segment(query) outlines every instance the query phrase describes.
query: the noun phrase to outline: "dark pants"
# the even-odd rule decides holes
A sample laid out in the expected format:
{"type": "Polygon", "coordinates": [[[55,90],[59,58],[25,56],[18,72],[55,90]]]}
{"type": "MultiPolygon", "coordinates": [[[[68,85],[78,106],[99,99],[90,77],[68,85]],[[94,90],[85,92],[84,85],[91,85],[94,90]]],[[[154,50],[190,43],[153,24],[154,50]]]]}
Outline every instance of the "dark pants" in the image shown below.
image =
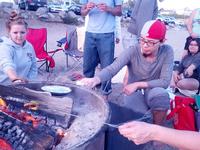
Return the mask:
{"type": "MultiPolygon", "coordinates": [[[[114,58],[114,33],[94,33],[86,32],[85,38],[84,51],[83,69],[83,73],[85,76],[86,77],[94,77],[96,66],[100,63],[102,69],[109,65],[113,62],[114,58]]],[[[108,94],[111,92],[111,81],[107,81],[107,82],[102,83],[101,89],[102,89],[103,94],[107,95],[108,94]]]]}

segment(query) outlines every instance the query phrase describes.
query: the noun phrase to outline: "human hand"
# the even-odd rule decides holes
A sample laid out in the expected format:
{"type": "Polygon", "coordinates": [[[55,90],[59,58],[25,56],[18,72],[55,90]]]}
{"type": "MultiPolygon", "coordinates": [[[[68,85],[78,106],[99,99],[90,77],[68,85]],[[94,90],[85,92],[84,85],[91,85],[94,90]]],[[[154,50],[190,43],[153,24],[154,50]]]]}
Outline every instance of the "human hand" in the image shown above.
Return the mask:
{"type": "Polygon", "coordinates": [[[184,72],[184,76],[187,77],[191,77],[193,74],[194,69],[193,68],[189,66],[184,72]]]}
{"type": "Polygon", "coordinates": [[[124,86],[123,91],[126,95],[129,95],[134,92],[138,89],[137,82],[130,84],[124,86]]]}
{"type": "Polygon", "coordinates": [[[96,4],[92,2],[88,2],[86,5],[86,10],[89,11],[92,9],[96,6],[96,4]]]}
{"type": "Polygon", "coordinates": [[[119,129],[120,134],[132,141],[136,144],[138,145],[141,144],[151,141],[153,139],[152,134],[153,129],[152,125],[144,122],[136,121],[131,121],[133,122],[129,122],[124,124],[120,126],[119,125],[118,131],[119,129]]]}
{"type": "Polygon", "coordinates": [[[28,80],[23,78],[18,78],[20,77],[16,78],[13,80],[12,81],[13,84],[24,83],[28,83],[28,80]]]}
{"type": "Polygon", "coordinates": [[[174,82],[177,83],[181,78],[181,77],[176,71],[173,75],[174,82]]]}
{"type": "Polygon", "coordinates": [[[197,38],[198,36],[198,35],[192,32],[191,31],[190,36],[193,38],[197,38]]]}
{"type": "Polygon", "coordinates": [[[109,8],[105,3],[99,3],[98,5],[97,3],[97,7],[100,11],[104,11],[107,12],[109,8]]]}
{"type": "Polygon", "coordinates": [[[86,87],[93,88],[94,87],[101,82],[99,78],[100,77],[96,77],[92,78],[84,78],[80,80],[79,79],[79,83],[81,83],[81,85],[88,86],[86,87]]]}

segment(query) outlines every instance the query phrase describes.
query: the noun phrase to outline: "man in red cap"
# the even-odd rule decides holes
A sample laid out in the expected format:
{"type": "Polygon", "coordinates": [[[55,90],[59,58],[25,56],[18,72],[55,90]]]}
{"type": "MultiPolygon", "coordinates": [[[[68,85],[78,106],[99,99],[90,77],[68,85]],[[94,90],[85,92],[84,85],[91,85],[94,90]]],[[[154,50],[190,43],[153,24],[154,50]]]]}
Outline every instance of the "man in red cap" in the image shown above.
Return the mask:
{"type": "Polygon", "coordinates": [[[105,68],[94,77],[92,78],[85,78],[81,81],[85,86],[93,87],[100,83],[104,81],[109,80],[115,75],[125,66],[127,66],[129,72],[128,83],[124,88],[123,91],[125,93],[124,100],[124,106],[138,112],[144,113],[150,109],[153,115],[153,123],[157,124],[162,125],[164,120],[166,116],[166,112],[169,108],[170,100],[168,93],[165,89],[169,86],[172,74],[173,68],[173,49],[168,45],[164,44],[166,31],[166,26],[160,21],[156,20],[152,20],[145,23],[143,27],[141,32],[141,36],[139,39],[139,43],[131,47],[123,52],[112,64],[105,68]]]}

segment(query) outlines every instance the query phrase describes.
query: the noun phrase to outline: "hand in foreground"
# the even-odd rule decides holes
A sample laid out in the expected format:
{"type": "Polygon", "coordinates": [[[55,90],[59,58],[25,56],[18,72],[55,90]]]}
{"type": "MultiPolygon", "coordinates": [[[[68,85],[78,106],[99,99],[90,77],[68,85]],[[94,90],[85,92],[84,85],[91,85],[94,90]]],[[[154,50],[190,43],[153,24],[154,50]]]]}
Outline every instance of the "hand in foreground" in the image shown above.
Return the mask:
{"type": "Polygon", "coordinates": [[[80,85],[82,85],[86,86],[90,88],[93,88],[94,87],[101,82],[99,78],[100,77],[95,77],[93,78],[84,78],[78,81],[82,84],[80,85]]]}
{"type": "Polygon", "coordinates": [[[124,86],[123,91],[126,95],[129,95],[136,91],[138,89],[137,82],[130,84],[124,86]]]}
{"type": "Polygon", "coordinates": [[[119,129],[120,134],[132,141],[136,144],[138,145],[141,144],[148,142],[152,140],[152,132],[153,126],[150,124],[144,122],[136,121],[131,121],[133,122],[129,122],[124,124],[120,126],[119,125],[118,131],[119,129]]]}

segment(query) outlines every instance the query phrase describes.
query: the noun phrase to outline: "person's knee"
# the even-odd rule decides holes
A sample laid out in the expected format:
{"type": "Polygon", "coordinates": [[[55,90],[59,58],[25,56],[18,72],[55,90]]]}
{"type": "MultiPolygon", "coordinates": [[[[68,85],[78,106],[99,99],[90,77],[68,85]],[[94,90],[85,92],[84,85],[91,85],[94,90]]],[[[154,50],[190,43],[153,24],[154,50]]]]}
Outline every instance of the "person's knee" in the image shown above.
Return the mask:
{"type": "Polygon", "coordinates": [[[165,110],[169,109],[170,101],[169,95],[165,89],[164,88],[156,87],[158,88],[154,88],[149,91],[147,98],[147,102],[149,107],[154,110],[165,110]]]}
{"type": "Polygon", "coordinates": [[[141,113],[145,113],[148,109],[148,107],[146,103],[145,104],[144,96],[140,91],[136,91],[138,92],[135,92],[132,94],[128,96],[125,96],[123,100],[123,106],[129,108],[134,111],[137,112],[141,113]]]}
{"type": "Polygon", "coordinates": [[[177,82],[177,87],[181,89],[184,89],[185,85],[183,81],[179,80],[181,81],[177,82]]]}

